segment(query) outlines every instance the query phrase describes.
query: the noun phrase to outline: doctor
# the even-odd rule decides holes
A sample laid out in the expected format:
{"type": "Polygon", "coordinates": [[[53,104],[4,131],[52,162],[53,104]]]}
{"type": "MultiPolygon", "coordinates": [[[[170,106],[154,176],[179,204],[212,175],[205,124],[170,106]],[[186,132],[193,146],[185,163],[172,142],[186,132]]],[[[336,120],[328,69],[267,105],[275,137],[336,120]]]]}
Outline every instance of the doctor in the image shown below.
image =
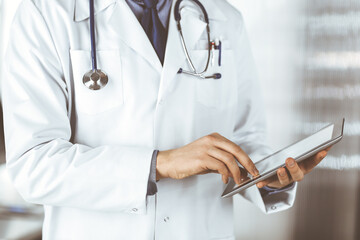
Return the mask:
{"type": "MultiPolygon", "coordinates": [[[[235,161],[240,162],[253,176],[258,174],[248,154],[257,159],[271,152],[266,146],[264,112],[248,40],[241,15],[224,0],[201,0],[209,18],[211,56],[208,62],[209,46],[204,15],[195,1],[183,0],[179,6],[183,36],[193,64],[199,73],[210,62],[204,76],[215,74],[219,79],[205,79],[184,72],[192,70],[183,47],[174,14],[177,1],[94,0],[94,19],[89,12],[89,0],[24,0],[19,7],[13,26],[7,56],[7,69],[3,84],[3,102],[5,119],[7,167],[15,185],[25,200],[44,205],[45,213],[43,239],[136,239],[193,240],[206,239],[234,239],[232,199],[221,199],[220,196],[230,176],[238,182],[243,178],[235,161]],[[100,80],[97,91],[87,83],[83,75],[91,70],[108,77],[100,80]],[[90,41],[91,30],[94,29],[95,38],[90,41]],[[89,24],[89,19],[95,20],[93,28],[89,24]]],[[[299,167],[292,159],[287,159],[287,170],[279,168],[277,177],[257,185],[266,189],[250,188],[241,195],[251,201],[263,211],[269,213],[286,209],[294,203],[296,185],[292,181],[298,181],[327,155],[325,150],[299,167]]]]}

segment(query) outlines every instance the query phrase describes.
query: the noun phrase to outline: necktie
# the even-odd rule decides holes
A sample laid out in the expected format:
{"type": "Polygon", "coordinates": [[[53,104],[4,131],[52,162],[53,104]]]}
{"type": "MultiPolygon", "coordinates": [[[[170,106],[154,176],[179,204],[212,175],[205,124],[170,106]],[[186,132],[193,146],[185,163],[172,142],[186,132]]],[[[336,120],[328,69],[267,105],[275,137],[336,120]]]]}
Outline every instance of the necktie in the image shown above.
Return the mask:
{"type": "Polygon", "coordinates": [[[144,13],[142,18],[141,20],[141,24],[145,31],[157,54],[162,64],[163,64],[164,60],[166,44],[167,37],[166,35],[166,31],[161,22],[159,18],[158,13],[156,6],[157,6],[158,0],[143,0],[145,9],[144,8],[144,13]]]}

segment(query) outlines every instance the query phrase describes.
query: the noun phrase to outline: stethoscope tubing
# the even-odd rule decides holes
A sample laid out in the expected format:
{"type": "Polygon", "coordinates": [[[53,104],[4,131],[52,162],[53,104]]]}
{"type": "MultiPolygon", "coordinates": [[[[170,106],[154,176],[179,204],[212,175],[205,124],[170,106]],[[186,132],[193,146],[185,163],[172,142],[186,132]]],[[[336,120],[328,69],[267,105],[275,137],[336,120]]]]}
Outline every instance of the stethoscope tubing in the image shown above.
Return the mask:
{"type": "Polygon", "coordinates": [[[97,68],[97,59],[96,50],[95,29],[95,21],[94,4],[94,0],[89,0],[90,20],[90,33],[91,49],[91,53],[92,69],[84,74],[83,79],[83,83],[88,89],[93,90],[99,90],[105,87],[108,83],[108,77],[106,73],[100,69],[97,68]]]}
{"type": "Polygon", "coordinates": [[[90,30],[91,48],[92,67],[92,70],[97,70],[97,58],[96,49],[95,30],[95,25],[94,0],[89,0],[90,18],[90,30]]]}
{"type": "Polygon", "coordinates": [[[198,5],[201,10],[203,14],[206,25],[208,44],[208,56],[205,68],[202,72],[197,72],[197,71],[192,61],[184,39],[182,28],[180,21],[181,21],[180,5],[182,1],[183,0],[177,0],[176,5],[175,3],[174,13],[175,19],[177,23],[177,28],[179,32],[182,47],[184,51],[185,56],[189,66],[191,69],[191,71],[186,71],[181,68],[179,69],[178,73],[183,73],[203,79],[218,79],[222,78],[220,73],[216,73],[212,75],[206,76],[205,75],[205,74],[208,70],[210,64],[211,54],[211,46],[212,48],[211,39],[210,28],[209,24],[209,20],[207,12],[205,8],[200,1],[196,0],[192,0],[194,3],[198,5]]]}
{"type": "MultiPolygon", "coordinates": [[[[203,79],[221,79],[221,73],[216,73],[212,75],[206,76],[205,74],[208,70],[210,62],[211,54],[211,44],[210,33],[209,20],[208,15],[204,7],[199,0],[191,0],[199,6],[203,14],[206,24],[208,43],[208,56],[205,68],[202,72],[197,72],[197,71],[192,61],[184,39],[183,33],[180,21],[181,21],[180,4],[183,0],[178,0],[175,4],[174,14],[178,29],[181,40],[181,44],[185,54],[188,64],[192,71],[186,71],[181,68],[179,69],[178,73],[182,73],[193,76],[203,79]]],[[[83,81],[84,85],[93,90],[98,90],[106,86],[108,82],[108,78],[106,74],[98,68],[97,63],[96,41],[95,36],[95,21],[94,0],[89,0],[90,24],[91,55],[92,66],[92,70],[84,74],[83,81]]]]}
{"type": "MultiPolygon", "coordinates": [[[[181,19],[180,8],[180,3],[181,5],[182,0],[177,0],[176,4],[175,2],[174,15],[175,19],[178,23],[181,19]]],[[[191,0],[194,2],[199,6],[204,16],[204,19],[207,24],[209,24],[209,20],[207,12],[205,8],[200,1],[196,0],[191,0]]]]}

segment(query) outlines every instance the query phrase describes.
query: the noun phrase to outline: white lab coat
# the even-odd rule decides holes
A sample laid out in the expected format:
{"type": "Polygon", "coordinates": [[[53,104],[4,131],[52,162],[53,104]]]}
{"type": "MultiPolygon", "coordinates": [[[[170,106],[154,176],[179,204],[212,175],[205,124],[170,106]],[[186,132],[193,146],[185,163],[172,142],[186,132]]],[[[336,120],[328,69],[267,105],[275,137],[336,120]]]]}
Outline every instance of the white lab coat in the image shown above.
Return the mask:
{"type": "MultiPolygon", "coordinates": [[[[224,186],[219,175],[213,174],[192,177],[182,180],[163,179],[157,183],[158,189],[156,196],[146,196],[152,154],[154,149],[165,150],[180,147],[213,132],[217,132],[237,143],[249,154],[263,155],[270,152],[265,144],[265,123],[259,88],[250,49],[241,15],[224,0],[202,0],[211,21],[212,38],[220,38],[223,43],[222,66],[212,65],[207,73],[221,72],[221,80],[201,80],[190,76],[177,74],[179,68],[188,69],[172,10],[169,25],[169,33],[164,68],[160,62],[140,24],[124,0],[95,0],[98,66],[109,75],[109,83],[104,89],[97,91],[88,90],[82,83],[82,75],[91,68],[88,0],[24,0],[20,6],[13,24],[9,48],[7,54],[7,66],[3,89],[7,159],[7,167],[16,187],[25,200],[44,205],[45,215],[43,231],[44,239],[137,239],[185,240],[196,239],[234,239],[232,198],[220,199],[224,186]]],[[[195,64],[201,69],[207,58],[205,27],[196,8],[189,6],[182,10],[182,23],[187,44],[195,64]]],[[[296,189],[289,191],[279,200],[263,198],[254,186],[241,194],[265,212],[279,211],[292,205],[296,189]]]]}

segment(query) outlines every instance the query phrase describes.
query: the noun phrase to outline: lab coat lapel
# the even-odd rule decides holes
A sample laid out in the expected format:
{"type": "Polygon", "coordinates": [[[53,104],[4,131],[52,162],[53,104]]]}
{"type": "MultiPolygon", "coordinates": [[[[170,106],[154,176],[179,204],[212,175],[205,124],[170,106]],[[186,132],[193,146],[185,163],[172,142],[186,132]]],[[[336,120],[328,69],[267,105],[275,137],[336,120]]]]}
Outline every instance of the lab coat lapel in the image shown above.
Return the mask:
{"type": "MultiPolygon", "coordinates": [[[[111,28],[115,33],[115,35],[119,37],[122,41],[148,61],[150,65],[154,68],[160,73],[162,70],[162,66],[160,61],[153,47],[141,25],[132,11],[125,1],[126,0],[95,0],[94,5],[95,15],[106,9],[113,4],[116,4],[111,12],[108,17],[109,24],[113,27],[111,28]]],[[[89,19],[89,0],[76,0],[74,8],[74,21],[78,22],[81,21],[89,19]]]]}
{"type": "Polygon", "coordinates": [[[154,68],[160,73],[162,70],[162,66],[160,61],[151,43],[141,25],[136,17],[130,8],[125,1],[117,1],[117,6],[114,12],[109,21],[113,29],[122,41],[148,61],[150,65],[154,68]]]}
{"type": "MultiPolygon", "coordinates": [[[[175,79],[176,74],[183,65],[186,60],[185,54],[182,46],[179,33],[176,22],[174,16],[174,11],[175,1],[173,1],[172,9],[170,15],[167,45],[165,55],[164,68],[162,74],[161,83],[159,91],[159,94],[162,95],[166,94],[166,92],[171,91],[170,85],[175,79]]],[[[198,12],[194,14],[193,10],[186,8],[181,11],[182,15],[181,23],[184,37],[185,38],[186,46],[189,50],[193,49],[195,45],[198,41],[203,33],[206,27],[206,23],[199,18],[198,12]]]]}
{"type": "MultiPolygon", "coordinates": [[[[89,0],[75,0],[74,11],[74,21],[78,22],[81,21],[88,19],[90,14],[89,9],[89,0]]],[[[94,14],[97,15],[97,13],[98,13],[104,10],[108,7],[116,2],[116,0],[95,0],[94,3],[94,14]]]]}

